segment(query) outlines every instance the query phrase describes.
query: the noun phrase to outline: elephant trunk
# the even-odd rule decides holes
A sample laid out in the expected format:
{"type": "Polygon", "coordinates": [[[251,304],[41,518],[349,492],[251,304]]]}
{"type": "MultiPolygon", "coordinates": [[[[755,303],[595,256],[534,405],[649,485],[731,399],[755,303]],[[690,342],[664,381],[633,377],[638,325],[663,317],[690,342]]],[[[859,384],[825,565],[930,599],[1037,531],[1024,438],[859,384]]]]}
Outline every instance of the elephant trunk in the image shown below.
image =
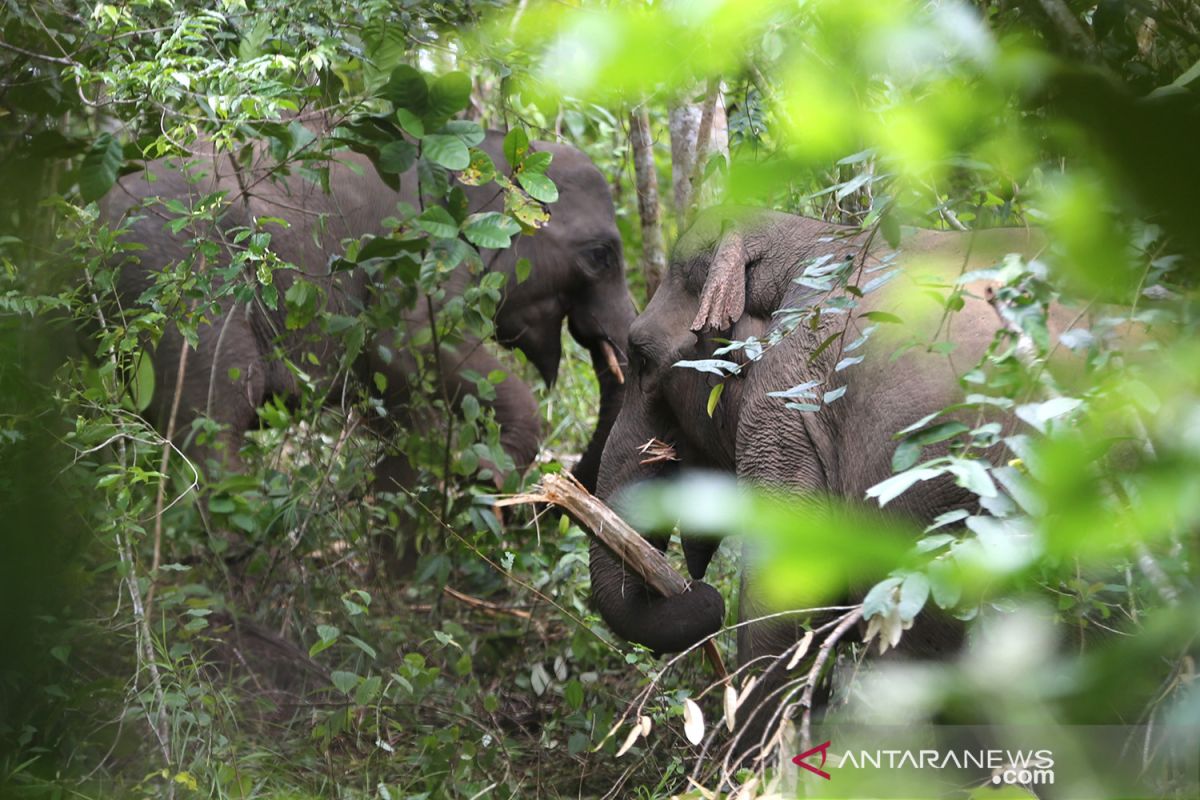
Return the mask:
{"type": "Polygon", "coordinates": [[[645,645],[658,653],[680,652],[720,629],[724,619],[724,600],[713,586],[695,580],[684,593],[670,597],[661,596],[651,589],[610,550],[599,541],[593,540],[590,549],[590,569],[593,597],[602,617],[616,634],[630,641],[645,645]]]}
{"type": "Polygon", "coordinates": [[[606,339],[590,348],[593,365],[599,385],[600,401],[596,427],[588,444],[572,473],[591,493],[596,491],[603,451],[621,408],[624,392],[624,376],[617,351],[606,339]]]}
{"type": "MultiPolygon", "coordinates": [[[[723,598],[715,588],[699,580],[692,580],[687,591],[671,597],[663,597],[650,587],[615,554],[600,542],[592,541],[589,562],[593,600],[601,616],[614,632],[625,639],[647,646],[658,653],[677,652],[685,650],[721,628],[725,614],[723,598]]],[[[622,512],[620,489],[661,476],[663,463],[645,464],[639,447],[655,436],[635,395],[629,398],[616,423],[605,449],[598,489],[600,497],[622,512]]],[[[668,541],[647,537],[662,550],[668,541]]]]}

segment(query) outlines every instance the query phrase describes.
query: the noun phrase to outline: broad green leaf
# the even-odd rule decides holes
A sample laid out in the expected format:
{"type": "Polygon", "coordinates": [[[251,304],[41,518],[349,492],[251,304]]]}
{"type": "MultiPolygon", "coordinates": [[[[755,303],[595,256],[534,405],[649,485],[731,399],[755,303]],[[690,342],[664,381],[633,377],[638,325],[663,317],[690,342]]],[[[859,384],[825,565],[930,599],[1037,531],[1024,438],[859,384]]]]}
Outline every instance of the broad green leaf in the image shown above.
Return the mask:
{"type": "Polygon", "coordinates": [[[460,173],[459,181],[464,184],[472,186],[487,184],[494,180],[496,176],[495,166],[490,156],[484,151],[473,148],[470,151],[470,162],[467,168],[460,173]]]}
{"type": "Polygon", "coordinates": [[[872,587],[863,600],[863,619],[869,619],[874,616],[884,614],[895,603],[894,591],[902,584],[902,579],[897,577],[889,577],[872,587]]]}
{"type": "Polygon", "coordinates": [[[100,134],[93,142],[83,159],[79,172],[78,181],[80,196],[86,202],[97,200],[106,194],[116,181],[121,167],[124,163],[123,149],[119,141],[108,132],[100,134]]]}
{"type": "Polygon", "coordinates": [[[452,134],[429,134],[422,139],[422,154],[432,162],[447,169],[454,170],[464,170],[470,165],[470,155],[467,145],[458,137],[452,134]]]}
{"type": "Polygon", "coordinates": [[[471,85],[471,79],[463,72],[449,72],[437,78],[429,87],[428,93],[427,116],[434,119],[446,119],[456,114],[466,108],[470,99],[471,85]]]}
{"type": "Polygon", "coordinates": [[[532,262],[527,258],[521,258],[516,262],[515,269],[515,273],[518,285],[528,279],[532,269],[532,262]]]}
{"type": "Polygon", "coordinates": [[[344,671],[334,671],[331,675],[331,680],[333,684],[337,689],[345,694],[349,694],[357,685],[359,678],[355,673],[344,671]]]}
{"type": "Polygon", "coordinates": [[[521,128],[514,128],[507,133],[503,142],[503,151],[510,168],[514,168],[520,164],[528,150],[529,144],[528,134],[521,128]]]}
{"type": "Polygon", "coordinates": [[[531,197],[545,203],[552,203],[557,201],[559,197],[558,189],[550,179],[544,175],[535,173],[527,174],[523,172],[516,177],[519,183],[531,197]]]}
{"type": "Polygon", "coordinates": [[[916,572],[906,576],[900,588],[898,607],[901,619],[910,623],[917,615],[925,604],[929,595],[930,587],[929,582],[922,573],[916,572]]]}
{"type": "Polygon", "coordinates": [[[928,480],[944,473],[945,469],[931,468],[915,468],[895,475],[869,488],[866,492],[866,496],[876,498],[880,506],[884,506],[918,482],[928,480]]]}
{"type": "Polygon", "coordinates": [[[463,232],[469,242],[481,248],[497,249],[509,247],[511,243],[511,237],[521,232],[520,225],[509,217],[498,212],[481,212],[469,216],[463,225],[463,232]]]}
{"type": "Polygon", "coordinates": [[[553,158],[553,154],[549,152],[540,151],[530,153],[525,157],[520,166],[519,175],[544,175],[551,163],[553,158]]]}
{"type": "Polygon", "coordinates": [[[568,707],[577,710],[582,707],[584,699],[584,690],[582,685],[578,680],[572,679],[564,687],[563,696],[568,707]]]}
{"type": "Polygon", "coordinates": [[[439,132],[456,136],[468,147],[473,147],[480,144],[485,139],[485,133],[479,123],[469,120],[452,119],[447,122],[439,132]]]}
{"type": "Polygon", "coordinates": [[[956,476],[956,483],[982,497],[994,497],[997,493],[997,489],[990,475],[986,464],[980,460],[952,458],[947,468],[956,476]]]}
{"type": "Polygon", "coordinates": [[[393,69],[387,84],[381,94],[397,108],[404,108],[416,114],[423,114],[428,107],[429,97],[429,87],[423,74],[416,69],[406,64],[401,64],[393,69]]]}
{"type": "Polygon", "coordinates": [[[410,169],[414,162],[417,154],[416,146],[406,140],[395,140],[384,145],[379,149],[378,166],[381,171],[394,174],[401,174],[410,169]]]}
{"type": "Polygon", "coordinates": [[[437,238],[448,239],[457,237],[459,228],[457,223],[446,209],[440,206],[431,206],[424,211],[414,221],[415,226],[437,238]]]}
{"type": "Polygon", "coordinates": [[[423,122],[418,116],[408,109],[403,107],[396,109],[395,115],[398,122],[403,130],[415,138],[422,138],[425,134],[425,130],[423,122]]]}

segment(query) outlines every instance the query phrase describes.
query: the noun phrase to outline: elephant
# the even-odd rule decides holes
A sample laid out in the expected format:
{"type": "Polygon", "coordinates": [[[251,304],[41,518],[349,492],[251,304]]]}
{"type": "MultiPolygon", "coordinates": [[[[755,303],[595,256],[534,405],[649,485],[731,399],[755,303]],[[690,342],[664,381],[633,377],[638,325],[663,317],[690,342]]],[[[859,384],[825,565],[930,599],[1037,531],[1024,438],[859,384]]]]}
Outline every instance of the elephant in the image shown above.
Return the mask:
{"type": "MultiPolygon", "coordinates": [[[[602,455],[598,495],[628,514],[628,489],[636,484],[699,469],[735,474],[738,480],[805,503],[820,503],[823,497],[863,501],[867,489],[892,474],[893,433],[962,399],[962,393],[950,358],[915,346],[891,357],[910,335],[927,342],[942,323],[942,307],[912,289],[915,269],[942,275],[941,286],[950,286],[961,271],[994,266],[1007,252],[1034,253],[1042,247],[1041,233],[1018,230],[959,232],[918,231],[894,251],[867,232],[784,213],[759,209],[719,208],[704,212],[676,243],[665,280],[630,328],[628,384],[624,403],[602,455]],[[826,294],[796,281],[812,263],[849,262],[855,268],[897,264],[896,278],[862,296],[848,314],[822,313],[818,324],[798,326],[754,360],[743,356],[738,374],[728,377],[714,409],[708,403],[718,378],[676,362],[711,358],[723,343],[755,338],[764,343],[785,324],[780,310],[809,307],[826,294]],[[907,324],[879,325],[862,350],[864,362],[839,370],[840,346],[820,347],[845,325],[850,343],[873,311],[895,314],[907,324]],[[845,394],[814,412],[798,412],[768,393],[819,380],[823,393],[845,387],[845,394]],[[673,458],[647,458],[643,446],[653,439],[671,448],[673,458]]],[[[657,596],[603,544],[591,544],[590,571],[594,604],[615,634],[659,652],[678,652],[721,629],[726,617],[721,593],[701,580],[720,541],[690,536],[685,529],[681,544],[692,581],[688,591],[673,597],[657,596]]],[[[945,334],[954,343],[953,360],[961,369],[978,362],[1003,323],[973,284],[945,334]]],[[[888,513],[925,524],[946,511],[977,506],[976,496],[946,477],[919,484],[890,503],[888,513]]],[[[740,664],[785,651],[801,634],[797,623],[772,620],[740,625],[736,642],[740,664]]],[[[945,651],[961,642],[961,630],[922,616],[904,641],[925,655],[945,651]]],[[[771,611],[754,593],[753,568],[743,561],[738,620],[745,623],[771,611]]],[[[759,701],[784,681],[783,664],[779,660],[754,693],[759,701]]],[[[668,539],[650,534],[651,541],[664,550],[668,539]]],[[[847,597],[868,587],[846,587],[847,597]]]]}
{"type": "MultiPolygon", "coordinates": [[[[153,355],[156,391],[146,415],[157,428],[185,440],[196,417],[206,416],[224,426],[216,444],[191,450],[202,461],[212,455],[228,469],[238,470],[237,450],[244,433],[257,425],[257,410],[273,396],[295,401],[301,392],[299,370],[327,397],[341,396],[339,377],[353,372],[363,385],[378,390],[391,417],[407,423],[408,377],[416,365],[405,346],[408,336],[477,280],[461,265],[447,278],[444,298],[414,304],[397,328],[378,330],[346,371],[338,365],[345,343],[322,328],[319,316],[291,330],[282,298],[300,277],[318,287],[321,308],[345,316],[400,303],[388,281],[370,277],[363,267],[335,271],[330,267],[346,239],[387,232],[384,219],[397,215],[398,202],[419,203],[414,168],[401,177],[399,190],[389,187],[365,156],[341,151],[329,164],[328,191],[297,173],[280,178],[232,167],[232,156],[208,156],[197,175],[188,175],[165,158],[121,179],[100,204],[103,217],[112,223],[133,213],[128,239],[143,246],[119,265],[115,292],[122,307],[137,303],[166,267],[188,259],[188,237],[227,243],[193,271],[218,271],[229,262],[231,230],[267,218],[291,219],[290,228],[271,227],[270,250],[298,269],[275,271],[273,278],[280,300],[276,311],[263,302],[261,286],[251,296],[227,294],[198,327],[198,344],[187,349],[186,370],[179,367],[185,352],[180,334],[169,324],[153,355]],[[166,227],[162,200],[193,206],[218,191],[231,202],[209,230],[173,232],[166,227]]],[[[583,483],[594,486],[603,446],[621,403],[627,331],[636,311],[626,285],[622,244],[607,181],[582,151],[563,143],[533,142],[533,149],[553,154],[547,175],[556,183],[560,198],[549,206],[550,221],[534,235],[520,235],[509,249],[480,250],[484,270],[506,276],[494,322],[497,341],[504,347],[521,349],[549,386],[555,382],[560,359],[562,322],[591,355],[600,389],[598,424],[574,472],[583,483]],[[527,278],[517,280],[518,262],[526,257],[533,265],[527,278]]],[[[529,386],[511,374],[500,382],[490,403],[499,426],[501,445],[518,471],[528,467],[538,452],[540,431],[537,404],[529,386]]],[[[472,377],[505,369],[482,343],[469,337],[453,346],[425,347],[424,354],[437,364],[439,389],[456,407],[477,389],[472,377]]],[[[377,468],[377,489],[404,486],[413,477],[405,456],[388,456],[377,468]]],[[[470,212],[503,210],[503,192],[495,184],[465,187],[470,212]]],[[[505,171],[502,133],[490,131],[479,146],[505,171]]]]}

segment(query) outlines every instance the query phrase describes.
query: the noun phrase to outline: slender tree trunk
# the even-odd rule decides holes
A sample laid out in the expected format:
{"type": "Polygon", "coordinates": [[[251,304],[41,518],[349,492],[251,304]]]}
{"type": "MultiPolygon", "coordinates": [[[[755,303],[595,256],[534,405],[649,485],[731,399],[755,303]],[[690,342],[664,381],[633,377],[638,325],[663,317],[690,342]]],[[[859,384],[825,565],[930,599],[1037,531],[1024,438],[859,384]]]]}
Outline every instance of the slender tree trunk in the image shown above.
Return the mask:
{"type": "Polygon", "coordinates": [[[652,297],[666,270],[666,256],[661,224],[657,177],[653,154],[653,142],[651,134],[649,117],[645,105],[640,105],[630,114],[630,142],[634,163],[639,214],[641,222],[642,242],[642,266],[647,286],[647,298],[652,297]]]}
{"type": "Polygon", "coordinates": [[[695,103],[682,103],[670,109],[669,118],[672,164],[672,176],[674,209],[677,219],[683,219],[691,205],[691,179],[695,157],[696,140],[702,114],[700,105],[695,103]]]}
{"type": "Polygon", "coordinates": [[[712,153],[728,153],[728,131],[723,99],[719,81],[714,79],[709,83],[705,98],[701,103],[685,103],[673,108],[670,113],[674,207],[681,229],[689,223],[696,210],[711,201],[713,193],[704,188],[704,169],[712,153]]]}

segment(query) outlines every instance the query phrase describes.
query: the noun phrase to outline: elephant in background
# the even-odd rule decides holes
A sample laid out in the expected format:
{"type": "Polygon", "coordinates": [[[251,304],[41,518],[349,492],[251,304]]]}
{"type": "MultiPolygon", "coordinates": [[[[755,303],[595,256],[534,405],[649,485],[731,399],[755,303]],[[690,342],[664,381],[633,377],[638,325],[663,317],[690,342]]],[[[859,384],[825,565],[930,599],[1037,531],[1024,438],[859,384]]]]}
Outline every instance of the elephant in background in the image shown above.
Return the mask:
{"type": "MultiPolygon", "coordinates": [[[[705,405],[719,377],[672,365],[682,360],[708,359],[727,340],[765,339],[781,325],[779,311],[820,303],[823,293],[795,281],[819,257],[871,265],[888,256],[887,247],[856,230],[770,210],[716,209],[705,213],[677,242],[665,280],[630,330],[630,365],[625,402],[605,449],[599,479],[599,496],[622,507],[621,492],[635,484],[697,468],[733,473],[742,481],[812,503],[827,497],[862,500],[867,489],[891,475],[892,434],[962,398],[954,366],[947,357],[916,346],[890,358],[908,336],[930,341],[941,322],[942,307],[914,288],[907,266],[941,275],[948,286],[962,271],[994,266],[1006,252],[1034,252],[1040,245],[1038,234],[1015,230],[980,231],[976,235],[922,230],[903,243],[895,263],[903,265],[896,279],[863,297],[849,314],[822,314],[815,328],[803,324],[754,361],[743,359],[740,372],[728,379],[710,418],[705,405]],[[881,325],[865,346],[865,362],[837,372],[840,347],[818,348],[845,325],[847,344],[870,322],[863,313],[880,310],[902,317],[906,325],[881,325]],[[809,414],[785,408],[784,400],[767,396],[810,381],[821,381],[822,393],[845,386],[845,395],[809,414]],[[646,459],[639,447],[654,438],[672,447],[678,461],[646,459]]],[[[719,542],[682,533],[684,554],[693,582],[689,591],[671,598],[658,596],[604,546],[592,543],[590,565],[594,601],[606,622],[618,635],[661,652],[680,651],[722,628],[725,603],[717,590],[701,580],[719,542]]],[[[960,369],[977,362],[992,342],[1001,322],[976,286],[944,335],[956,344],[952,358],[960,369]]],[[[976,506],[977,497],[945,476],[916,486],[889,504],[888,513],[924,524],[946,511],[976,506]]],[[[775,620],[738,627],[738,662],[782,652],[801,635],[797,623],[775,620]]],[[[962,631],[922,615],[902,646],[929,654],[957,646],[962,631]]],[[[739,608],[740,623],[772,611],[756,596],[751,567],[743,564],[739,608]]],[[[752,709],[787,679],[778,660],[749,700],[752,709]]],[[[764,725],[765,709],[744,725],[764,725]]]]}
{"type": "MultiPolygon", "coordinates": [[[[322,329],[319,315],[299,329],[288,329],[283,296],[299,276],[320,287],[322,309],[349,316],[397,299],[387,283],[373,281],[362,268],[333,272],[329,266],[347,238],[386,233],[384,219],[396,215],[398,202],[418,203],[415,168],[401,178],[399,192],[384,183],[369,160],[357,154],[340,153],[330,163],[329,192],[297,173],[283,178],[234,169],[229,155],[205,158],[205,173],[194,183],[167,159],[147,164],[145,171],[125,176],[102,202],[102,213],[109,222],[136,212],[128,239],[145,246],[121,263],[116,292],[123,307],[136,303],[165,267],[189,259],[188,238],[198,236],[227,244],[229,230],[268,216],[291,220],[290,228],[272,227],[270,250],[299,269],[275,271],[279,310],[269,309],[258,292],[248,302],[222,298],[219,312],[200,324],[198,347],[189,350],[177,399],[174,392],[183,350],[181,337],[171,324],[154,352],[156,391],[147,414],[153,424],[183,440],[197,416],[206,416],[224,426],[219,448],[193,449],[197,456],[214,455],[229,468],[237,469],[237,450],[246,431],[257,426],[257,409],[272,396],[298,399],[301,386],[290,364],[298,364],[329,398],[341,397],[343,341],[322,329]],[[231,202],[213,230],[170,232],[158,197],[192,206],[213,192],[223,192],[231,202]]],[[[627,330],[636,312],[626,286],[621,240],[606,179],[578,148],[536,141],[533,149],[554,154],[547,174],[559,188],[559,200],[549,206],[550,222],[533,236],[519,236],[510,249],[480,251],[485,270],[507,276],[494,322],[500,345],[522,350],[549,385],[555,381],[560,360],[562,322],[591,355],[600,388],[598,423],[575,472],[585,484],[594,485],[603,446],[621,403],[627,330]],[[529,278],[519,282],[515,272],[520,258],[533,262],[529,278]]],[[[369,388],[376,374],[384,376],[383,400],[393,418],[412,425],[407,413],[409,374],[417,366],[407,350],[407,337],[430,320],[429,311],[462,294],[473,279],[463,264],[446,280],[445,293],[431,308],[418,301],[397,328],[376,331],[350,369],[369,388]]],[[[492,406],[501,431],[501,444],[519,471],[530,465],[539,448],[539,411],[529,386],[511,374],[498,384],[492,406]]],[[[439,353],[439,388],[455,405],[477,390],[468,373],[485,376],[503,367],[479,340],[468,339],[439,353]]],[[[377,470],[377,489],[407,485],[412,471],[403,455],[388,456],[377,470]]],[[[503,192],[495,184],[465,188],[470,211],[503,211],[503,192]]],[[[500,133],[490,131],[480,145],[501,170],[507,170],[500,133]]],[[[193,265],[194,270],[219,270],[228,265],[228,245],[223,243],[212,263],[193,265]]]]}

